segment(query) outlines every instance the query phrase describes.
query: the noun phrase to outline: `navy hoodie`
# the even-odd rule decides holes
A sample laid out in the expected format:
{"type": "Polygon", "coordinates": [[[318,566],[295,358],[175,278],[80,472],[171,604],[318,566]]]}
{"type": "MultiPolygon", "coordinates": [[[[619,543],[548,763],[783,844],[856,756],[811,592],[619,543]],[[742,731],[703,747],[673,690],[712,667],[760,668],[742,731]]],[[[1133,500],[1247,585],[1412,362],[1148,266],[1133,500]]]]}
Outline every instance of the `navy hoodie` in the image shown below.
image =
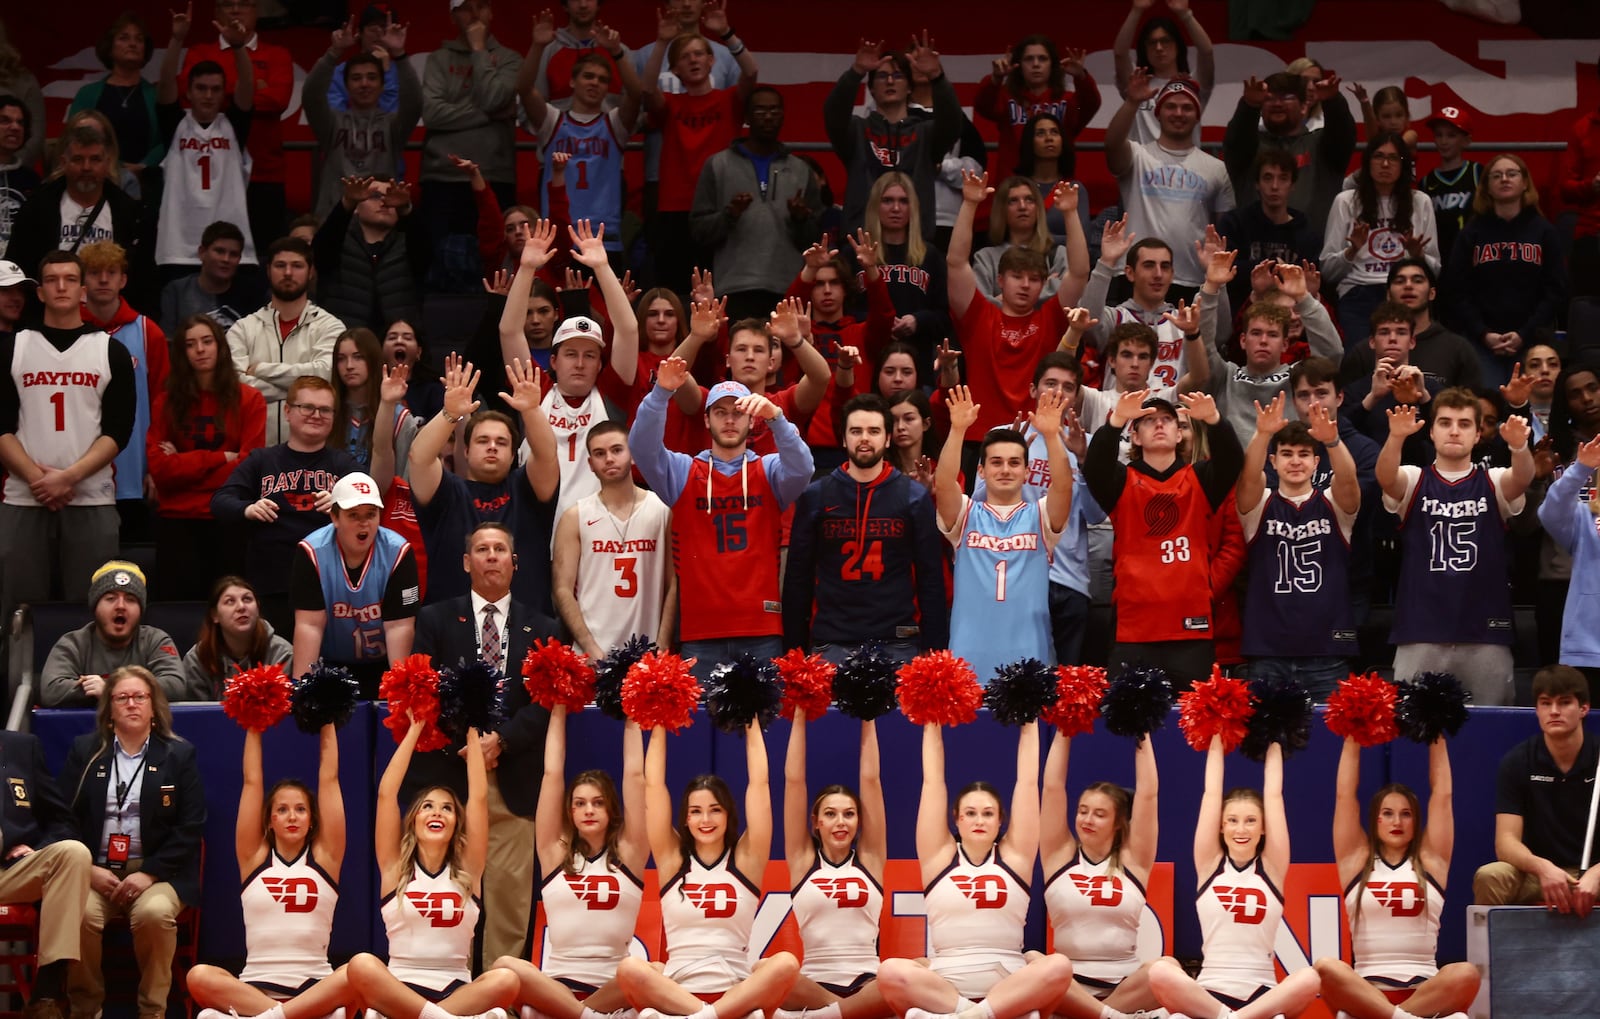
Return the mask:
{"type": "Polygon", "coordinates": [[[1531,205],[1508,221],[1491,212],[1475,216],[1462,228],[1450,253],[1440,288],[1449,312],[1448,320],[1456,330],[1477,344],[1486,332],[1519,332],[1526,348],[1539,329],[1552,327],[1565,304],[1566,274],[1557,229],[1531,205]]]}

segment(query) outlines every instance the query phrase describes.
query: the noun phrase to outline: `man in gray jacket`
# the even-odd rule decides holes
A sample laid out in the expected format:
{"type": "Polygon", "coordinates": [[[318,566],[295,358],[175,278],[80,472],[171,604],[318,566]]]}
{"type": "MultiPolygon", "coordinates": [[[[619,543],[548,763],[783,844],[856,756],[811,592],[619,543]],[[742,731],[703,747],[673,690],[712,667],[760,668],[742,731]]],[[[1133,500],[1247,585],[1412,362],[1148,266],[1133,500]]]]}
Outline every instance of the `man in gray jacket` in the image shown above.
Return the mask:
{"type": "Polygon", "coordinates": [[[182,699],[185,683],[180,654],[174,641],[165,631],[141,624],[147,601],[146,578],[138,566],[130,562],[110,559],[92,574],[87,602],[94,613],[94,621],[61,637],[49,654],[41,672],[40,699],[45,707],[93,707],[99,700],[107,676],[122,666],[138,665],[149,669],[157,678],[170,701],[182,699]]]}
{"type": "Polygon", "coordinates": [[[340,199],[342,177],[387,177],[394,173],[405,145],[422,112],[422,86],[405,53],[406,28],[391,21],[374,51],[357,53],[341,65],[339,61],[353,40],[347,27],[334,31],[330,48],[308,73],[302,92],[305,114],[325,158],[318,183],[315,213],[323,218],[340,199]],[[391,66],[397,70],[398,106],[391,112],[382,108],[386,77],[391,66]],[[342,110],[331,105],[329,87],[335,73],[342,74],[347,106],[342,110]]]}
{"type": "Polygon", "coordinates": [[[820,238],[820,195],[809,166],[790,152],[778,139],[785,119],[782,93],[769,86],[758,86],[751,92],[745,108],[750,134],[711,157],[701,171],[689,221],[695,243],[714,250],[713,270],[718,294],[728,297],[727,313],[731,321],[769,315],[804,262],[801,253],[820,238]]]}

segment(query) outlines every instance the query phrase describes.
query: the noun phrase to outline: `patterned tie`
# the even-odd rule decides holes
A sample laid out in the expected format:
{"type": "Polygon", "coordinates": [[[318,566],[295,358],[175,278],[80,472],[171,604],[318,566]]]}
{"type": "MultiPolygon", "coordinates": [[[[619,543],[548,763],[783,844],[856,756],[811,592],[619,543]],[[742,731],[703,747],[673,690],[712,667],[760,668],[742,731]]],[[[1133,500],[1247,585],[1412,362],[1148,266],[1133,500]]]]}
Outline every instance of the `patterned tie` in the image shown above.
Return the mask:
{"type": "Polygon", "coordinates": [[[482,659],[497,670],[503,669],[503,652],[500,633],[495,621],[496,608],[495,604],[486,604],[483,609],[482,644],[482,659]]]}

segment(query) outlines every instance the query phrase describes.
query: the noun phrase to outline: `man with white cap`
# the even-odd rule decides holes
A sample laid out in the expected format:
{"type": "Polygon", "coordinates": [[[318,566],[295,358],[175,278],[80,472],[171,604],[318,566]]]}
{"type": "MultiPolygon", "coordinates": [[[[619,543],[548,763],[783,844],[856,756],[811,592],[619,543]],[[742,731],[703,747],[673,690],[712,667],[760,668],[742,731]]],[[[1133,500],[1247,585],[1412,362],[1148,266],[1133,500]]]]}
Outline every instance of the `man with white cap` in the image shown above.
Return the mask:
{"type": "Polygon", "coordinates": [[[679,582],[681,654],[697,659],[695,674],[704,680],[715,666],[744,651],[762,660],[783,654],[779,567],[782,512],[804,492],[814,471],[813,456],[795,426],[771,400],[732,380],[713,385],[704,403],[712,447],[693,457],[663,447],[666,409],[673,393],[689,379],[688,364],[680,357],[670,357],[658,367],[656,383],[639,407],[629,443],[645,481],[673,510],[672,539],[679,582]],[[748,448],[753,418],[765,420],[777,452],[760,457],[748,448]]]}
{"type": "Polygon", "coordinates": [[[379,677],[389,666],[410,654],[421,601],[416,561],[408,542],[402,536],[379,525],[383,505],[378,484],[367,474],[356,472],[344,476],[332,487],[332,522],[303,539],[291,574],[291,602],[295,611],[293,677],[302,676],[317,659],[349,668],[361,686],[362,697],[375,699],[379,677]]]}
{"type": "Polygon", "coordinates": [[[26,287],[37,287],[37,281],[29,277],[15,262],[0,260],[0,338],[10,337],[18,329],[26,304],[26,287]]]}
{"type": "Polygon", "coordinates": [[[112,559],[95,570],[90,581],[88,603],[94,614],[93,622],[62,636],[51,650],[40,675],[40,700],[45,707],[91,707],[99,701],[107,676],[124,666],[139,665],[152,671],[170,700],[182,699],[185,682],[180,653],[171,635],[141,622],[147,602],[147,578],[135,563],[112,559]]]}

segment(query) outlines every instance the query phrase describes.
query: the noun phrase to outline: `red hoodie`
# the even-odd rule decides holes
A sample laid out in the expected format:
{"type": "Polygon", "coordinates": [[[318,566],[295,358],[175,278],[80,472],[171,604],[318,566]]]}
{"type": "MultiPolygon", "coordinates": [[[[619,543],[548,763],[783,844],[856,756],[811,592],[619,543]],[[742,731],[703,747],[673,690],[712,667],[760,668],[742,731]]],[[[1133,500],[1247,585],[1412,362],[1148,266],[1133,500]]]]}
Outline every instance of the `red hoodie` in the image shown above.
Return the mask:
{"type": "Polygon", "coordinates": [[[215,394],[205,391],[187,418],[175,429],[168,420],[166,392],[157,393],[153,402],[151,424],[146,439],[148,472],[156,487],[160,517],[209,520],[211,496],[229,477],[240,460],[266,443],[266,403],[260,391],[240,383],[238,411],[224,419],[219,412],[215,394]],[[161,449],[162,443],[170,443],[177,451],[169,454],[161,449]],[[239,454],[234,461],[227,458],[228,451],[239,454]]]}
{"type": "MultiPolygon", "coordinates": [[[[148,390],[153,403],[155,395],[163,392],[169,369],[169,355],[167,338],[155,321],[147,318],[144,326],[146,334],[145,351],[145,362],[142,366],[136,361],[134,366],[136,371],[142,367],[147,372],[148,390]]],[[[86,324],[113,333],[139,318],[140,314],[123,297],[116,312],[107,320],[98,320],[86,303],[81,307],[82,316],[86,324]]]]}

